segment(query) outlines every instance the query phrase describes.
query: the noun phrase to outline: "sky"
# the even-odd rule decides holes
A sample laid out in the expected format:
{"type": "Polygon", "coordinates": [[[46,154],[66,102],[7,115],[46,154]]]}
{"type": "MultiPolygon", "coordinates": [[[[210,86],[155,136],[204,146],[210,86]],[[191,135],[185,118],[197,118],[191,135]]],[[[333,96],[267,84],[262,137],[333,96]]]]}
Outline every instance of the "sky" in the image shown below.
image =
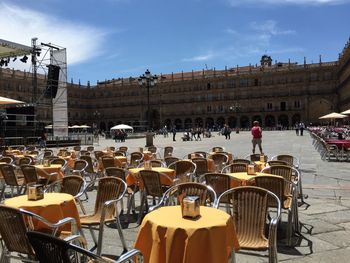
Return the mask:
{"type": "MultiPolygon", "coordinates": [[[[318,63],[320,54],[323,61],[335,61],[350,37],[350,0],[83,0],[0,0],[0,15],[2,22],[0,28],[0,39],[6,40],[30,46],[32,37],[38,37],[38,43],[50,43],[66,48],[67,54],[67,81],[85,84],[89,81],[93,86],[98,81],[124,77],[138,77],[148,69],[154,74],[196,71],[204,69],[219,69],[258,64],[263,53],[270,55],[274,62],[292,62],[303,63],[305,56],[307,63],[318,63]]],[[[30,63],[25,64],[17,61],[10,63],[7,67],[30,70],[30,63]]]]}

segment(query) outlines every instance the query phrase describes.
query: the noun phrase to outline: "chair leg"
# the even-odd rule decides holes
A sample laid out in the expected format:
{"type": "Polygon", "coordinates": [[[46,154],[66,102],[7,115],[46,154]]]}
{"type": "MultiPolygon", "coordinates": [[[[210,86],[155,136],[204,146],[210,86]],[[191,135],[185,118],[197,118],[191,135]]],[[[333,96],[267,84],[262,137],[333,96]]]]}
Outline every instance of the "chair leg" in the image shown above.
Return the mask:
{"type": "Polygon", "coordinates": [[[122,229],[120,222],[120,220],[118,215],[117,213],[116,220],[117,228],[120,239],[122,243],[123,249],[123,253],[126,253],[128,251],[126,243],[122,229]]]}
{"type": "Polygon", "coordinates": [[[78,198],[76,200],[80,207],[84,215],[85,213],[86,215],[86,211],[81,200],[78,198]]]}
{"type": "Polygon", "coordinates": [[[95,234],[93,229],[91,229],[93,228],[89,226],[89,230],[95,245],[94,246],[92,249],[89,249],[92,251],[97,248],[98,248],[98,241],[95,234]]]}
{"type": "Polygon", "coordinates": [[[144,192],[143,191],[141,201],[139,214],[137,224],[139,224],[140,226],[143,217],[144,209],[144,203],[147,202],[147,198],[144,192]]]}

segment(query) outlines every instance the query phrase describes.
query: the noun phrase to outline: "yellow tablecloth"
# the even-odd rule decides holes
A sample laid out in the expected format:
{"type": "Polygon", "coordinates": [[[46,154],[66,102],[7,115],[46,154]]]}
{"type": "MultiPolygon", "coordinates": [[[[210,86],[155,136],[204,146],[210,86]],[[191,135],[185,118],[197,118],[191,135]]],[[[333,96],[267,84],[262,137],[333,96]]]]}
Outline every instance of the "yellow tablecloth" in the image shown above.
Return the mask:
{"type": "Polygon", "coordinates": [[[265,167],[267,163],[259,161],[254,161],[255,167],[256,172],[260,172],[264,167],[265,169],[265,167]]]}
{"type": "MultiPolygon", "coordinates": [[[[140,184],[141,183],[139,177],[139,172],[142,170],[144,170],[144,168],[134,168],[127,170],[130,172],[129,173],[126,179],[126,182],[128,186],[136,184],[138,184],[142,187],[140,184]]],[[[174,179],[176,175],[175,170],[164,167],[154,167],[151,169],[160,173],[163,173],[167,175],[172,179],[174,179]]],[[[171,185],[172,183],[172,181],[166,180],[163,181],[161,180],[161,183],[165,185],[171,185]]],[[[161,179],[165,179],[162,177],[161,177],[161,179]]]]}
{"type": "Polygon", "coordinates": [[[171,206],[167,207],[162,207],[146,215],[142,222],[135,244],[135,248],[141,250],[144,256],[145,263],[197,263],[227,262],[231,251],[240,249],[235,229],[232,217],[223,211],[214,208],[201,206],[200,211],[201,217],[195,220],[185,219],[182,218],[180,206],[171,206]]]}
{"type": "MultiPolygon", "coordinates": [[[[33,201],[29,201],[26,195],[19,196],[12,198],[7,199],[4,201],[4,205],[16,208],[22,208],[29,211],[41,216],[50,222],[55,223],[60,220],[67,217],[72,217],[76,219],[78,227],[80,227],[80,219],[79,215],[74,198],[72,195],[61,193],[44,193],[44,199],[33,201]]],[[[46,225],[43,224],[36,221],[34,224],[35,229],[45,229],[46,225]]],[[[61,230],[70,230],[68,225],[61,230]]]]}
{"type": "Polygon", "coordinates": [[[59,164],[52,164],[48,167],[43,166],[45,165],[33,165],[37,168],[38,174],[39,176],[47,178],[46,177],[46,175],[39,170],[43,170],[48,173],[54,173],[54,172],[58,173],[58,177],[56,178],[52,178],[53,181],[58,179],[62,179],[64,177],[64,173],[61,170],[62,166],[59,164]]]}

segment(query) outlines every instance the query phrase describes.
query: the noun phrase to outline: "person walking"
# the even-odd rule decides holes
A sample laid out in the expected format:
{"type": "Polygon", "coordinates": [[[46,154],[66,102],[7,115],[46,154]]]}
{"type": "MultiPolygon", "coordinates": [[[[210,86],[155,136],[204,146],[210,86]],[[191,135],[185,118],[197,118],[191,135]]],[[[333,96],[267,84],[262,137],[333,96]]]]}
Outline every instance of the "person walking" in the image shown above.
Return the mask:
{"type": "Polygon", "coordinates": [[[254,125],[251,130],[251,133],[253,137],[252,140],[252,144],[253,148],[252,149],[252,153],[255,154],[255,149],[257,144],[258,145],[260,152],[260,154],[263,154],[262,145],[262,130],[260,126],[258,121],[254,121],[253,124],[254,125]]]}
{"type": "Polygon", "coordinates": [[[300,132],[300,136],[303,136],[303,132],[305,128],[305,124],[302,122],[300,122],[299,125],[300,132]]]}
{"type": "Polygon", "coordinates": [[[300,126],[299,128],[299,123],[296,123],[295,126],[296,135],[299,136],[299,130],[300,126]]]}
{"type": "Polygon", "coordinates": [[[174,125],[172,129],[173,137],[173,141],[176,141],[176,133],[177,131],[175,126],[174,125]]]}

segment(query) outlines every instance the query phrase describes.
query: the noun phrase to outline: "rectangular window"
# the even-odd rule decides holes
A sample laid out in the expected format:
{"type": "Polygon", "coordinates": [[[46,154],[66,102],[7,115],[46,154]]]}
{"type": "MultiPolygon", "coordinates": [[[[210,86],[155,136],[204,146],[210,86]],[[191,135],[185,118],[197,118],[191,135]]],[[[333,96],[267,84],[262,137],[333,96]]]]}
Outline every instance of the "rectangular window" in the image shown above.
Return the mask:
{"type": "Polygon", "coordinates": [[[281,111],[285,111],[286,109],[286,102],[281,102],[280,105],[280,109],[281,111]]]}
{"type": "Polygon", "coordinates": [[[294,101],[294,108],[295,108],[299,109],[300,107],[300,101],[294,101]]]}
{"type": "Polygon", "coordinates": [[[267,103],[267,109],[271,110],[273,107],[272,103],[267,103]]]}
{"type": "Polygon", "coordinates": [[[211,112],[212,110],[211,106],[209,104],[207,107],[207,112],[211,112]]]}

